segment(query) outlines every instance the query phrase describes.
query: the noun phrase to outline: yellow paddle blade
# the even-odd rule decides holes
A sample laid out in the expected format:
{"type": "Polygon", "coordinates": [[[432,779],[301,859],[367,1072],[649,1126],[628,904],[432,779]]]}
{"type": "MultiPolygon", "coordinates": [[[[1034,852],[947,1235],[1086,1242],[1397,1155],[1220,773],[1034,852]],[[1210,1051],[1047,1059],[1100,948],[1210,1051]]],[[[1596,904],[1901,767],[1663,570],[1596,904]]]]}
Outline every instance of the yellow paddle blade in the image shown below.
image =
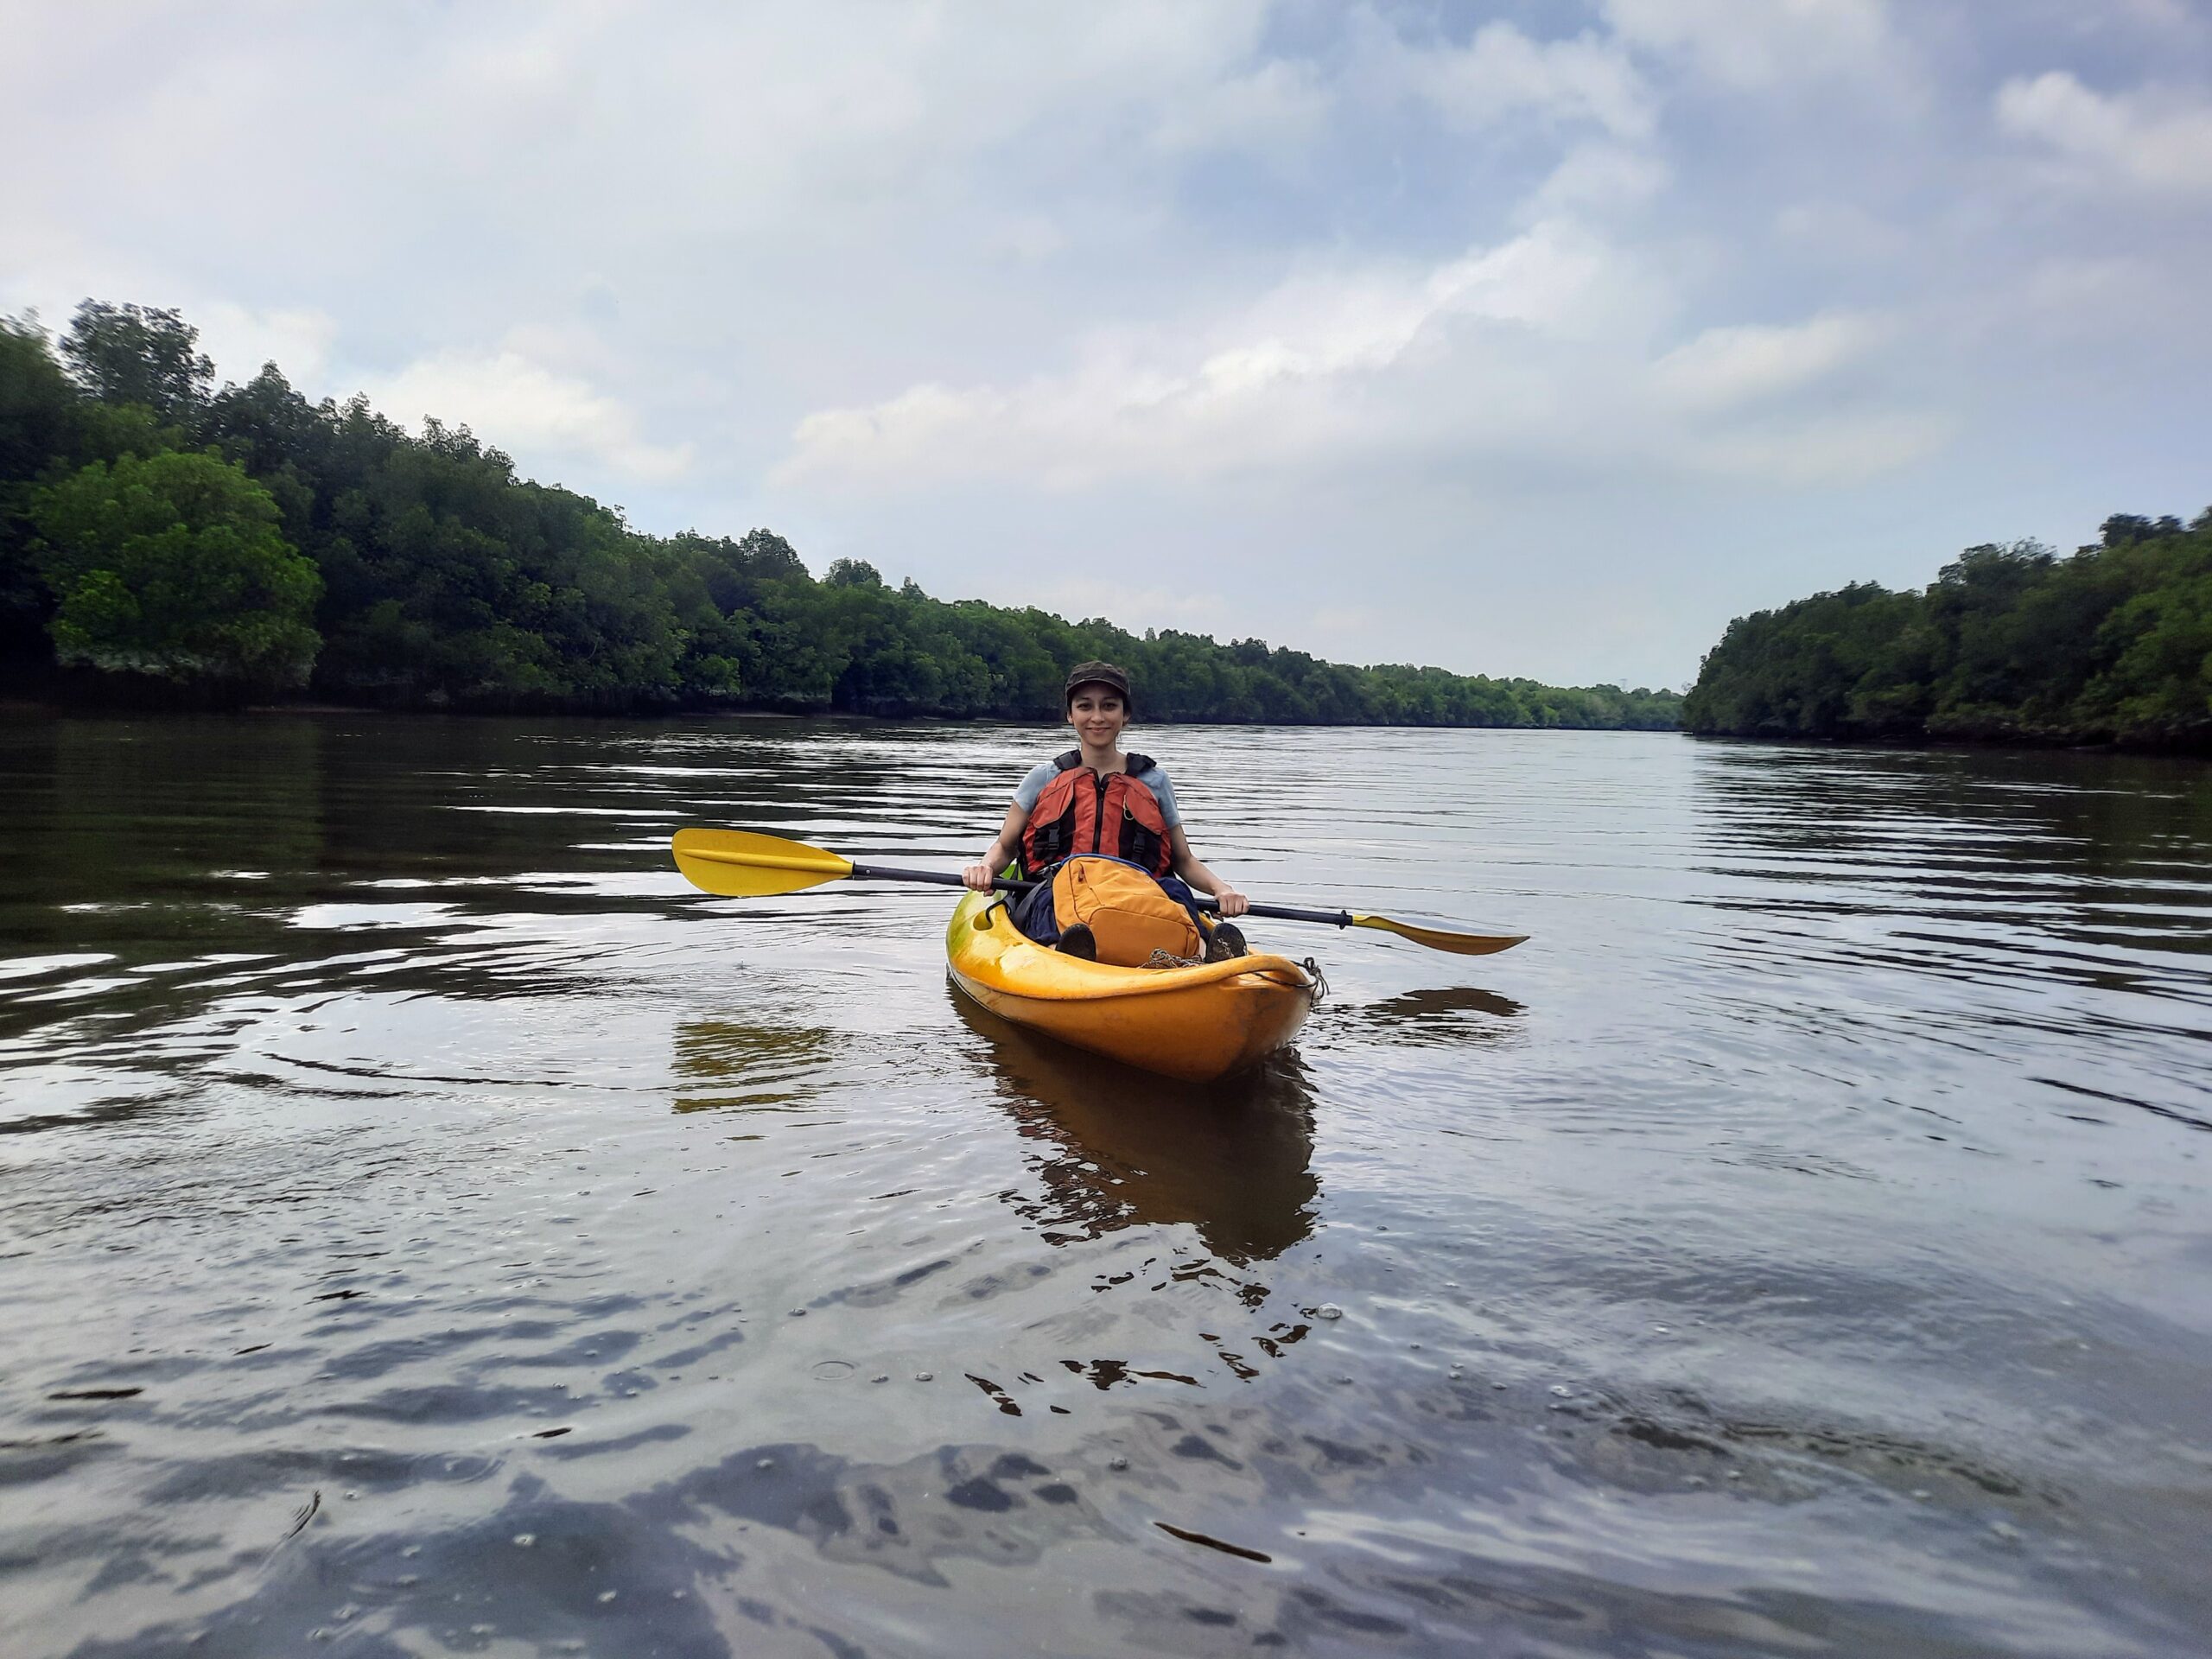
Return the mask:
{"type": "Polygon", "coordinates": [[[1529,936],[1477,933],[1464,924],[1440,918],[1395,918],[1385,916],[1353,913],[1352,925],[1389,931],[1436,950],[1470,956],[1494,953],[1522,943],[1529,936]]]}
{"type": "Polygon", "coordinates": [[[752,832],[689,827],[677,831],[671,845],[680,872],[695,886],[709,893],[733,897],[760,897],[795,892],[846,877],[853,868],[852,861],[834,853],[791,840],[752,832]]]}

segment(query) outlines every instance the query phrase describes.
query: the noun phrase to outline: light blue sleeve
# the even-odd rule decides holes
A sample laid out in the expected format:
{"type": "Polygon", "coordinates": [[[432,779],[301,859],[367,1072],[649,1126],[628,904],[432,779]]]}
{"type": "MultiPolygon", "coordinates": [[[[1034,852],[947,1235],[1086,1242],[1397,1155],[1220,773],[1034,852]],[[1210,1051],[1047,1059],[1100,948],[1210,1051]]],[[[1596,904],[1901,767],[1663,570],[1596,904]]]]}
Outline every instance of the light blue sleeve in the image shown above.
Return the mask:
{"type": "Polygon", "coordinates": [[[1156,765],[1146,772],[1139,774],[1136,780],[1150,790],[1159,803],[1165,824],[1171,830],[1179,825],[1182,822],[1172,785],[1164,771],[1156,765]]]}
{"type": "Polygon", "coordinates": [[[1046,786],[1057,773],[1057,761],[1048,760],[1040,763],[1026,774],[1015,791],[1014,802],[1026,812],[1033,811],[1046,786]]]}

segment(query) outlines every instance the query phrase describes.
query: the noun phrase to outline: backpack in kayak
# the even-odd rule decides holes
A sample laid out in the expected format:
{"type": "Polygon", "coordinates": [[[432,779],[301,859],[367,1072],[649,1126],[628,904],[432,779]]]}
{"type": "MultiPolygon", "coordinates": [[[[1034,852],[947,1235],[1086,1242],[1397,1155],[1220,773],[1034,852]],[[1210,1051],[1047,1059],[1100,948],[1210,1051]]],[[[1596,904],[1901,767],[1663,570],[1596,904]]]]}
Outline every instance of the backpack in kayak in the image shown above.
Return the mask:
{"type": "Polygon", "coordinates": [[[1121,860],[1099,855],[1080,855],[1065,860],[1052,874],[1050,888],[1054,937],[1079,923],[1090,926],[1095,939],[1097,962],[1124,967],[1147,966],[1155,950],[1185,959],[1203,957],[1205,943],[1189,910],[1148,874],[1121,860]]]}

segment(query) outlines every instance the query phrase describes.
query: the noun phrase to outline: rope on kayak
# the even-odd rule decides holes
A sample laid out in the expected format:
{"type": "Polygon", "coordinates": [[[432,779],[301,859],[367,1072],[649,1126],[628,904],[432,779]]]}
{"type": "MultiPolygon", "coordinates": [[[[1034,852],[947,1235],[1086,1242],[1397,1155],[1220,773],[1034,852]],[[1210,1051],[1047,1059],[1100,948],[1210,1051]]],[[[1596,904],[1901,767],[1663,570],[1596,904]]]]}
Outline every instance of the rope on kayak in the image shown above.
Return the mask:
{"type": "Polygon", "coordinates": [[[1300,964],[1313,981],[1312,1003],[1317,1007],[1328,993],[1329,988],[1324,974],[1317,960],[1310,956],[1300,964]]]}

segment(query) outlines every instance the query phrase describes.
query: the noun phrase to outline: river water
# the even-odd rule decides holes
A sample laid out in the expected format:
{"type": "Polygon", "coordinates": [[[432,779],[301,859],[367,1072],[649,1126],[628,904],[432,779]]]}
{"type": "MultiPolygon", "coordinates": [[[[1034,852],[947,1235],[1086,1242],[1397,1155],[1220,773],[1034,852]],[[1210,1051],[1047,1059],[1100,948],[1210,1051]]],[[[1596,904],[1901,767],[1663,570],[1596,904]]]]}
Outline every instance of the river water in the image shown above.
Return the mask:
{"type": "Polygon", "coordinates": [[[963,1007],[943,977],[943,892],[855,883],[750,904],[694,894],[664,853],[689,822],[791,833],[868,860],[948,868],[975,852],[1050,731],[752,720],[655,724],[265,715],[223,720],[10,721],[0,734],[0,1638],[10,1656],[1313,1654],[2113,1656],[2203,1652],[2212,1605],[2212,770],[2151,759],[1724,746],[1664,734],[1143,728],[1132,741],[1170,767],[1200,853],[1261,899],[1438,912],[1534,935],[1510,954],[1457,959],[1377,935],[1255,924],[1256,943],[1321,959],[1332,989],[1294,1053],[1237,1086],[1192,1090],[1054,1048],[963,1007]]]}

